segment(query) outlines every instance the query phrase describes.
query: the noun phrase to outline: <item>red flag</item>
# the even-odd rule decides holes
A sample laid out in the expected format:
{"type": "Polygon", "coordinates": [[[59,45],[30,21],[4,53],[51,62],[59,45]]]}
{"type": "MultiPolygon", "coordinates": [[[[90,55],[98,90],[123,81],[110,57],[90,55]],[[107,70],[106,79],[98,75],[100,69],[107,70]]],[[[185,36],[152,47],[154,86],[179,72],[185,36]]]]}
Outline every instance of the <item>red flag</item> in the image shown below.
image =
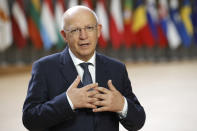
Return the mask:
{"type": "Polygon", "coordinates": [[[168,43],[167,38],[161,26],[162,25],[158,25],[158,29],[157,27],[158,33],[158,39],[159,45],[161,48],[165,48],[167,45],[167,41],[168,43]]]}
{"type": "Polygon", "coordinates": [[[127,48],[131,47],[132,43],[134,43],[134,39],[135,37],[133,32],[132,31],[132,15],[133,1],[131,0],[125,0],[124,7],[124,42],[127,48]]]}
{"type": "Polygon", "coordinates": [[[167,13],[168,13],[165,6],[165,1],[161,0],[159,0],[158,7],[159,22],[158,27],[159,41],[159,45],[162,49],[163,48],[167,47],[168,43],[167,37],[166,33],[167,35],[167,13]]]}
{"type": "Polygon", "coordinates": [[[116,49],[120,48],[121,43],[123,43],[123,34],[124,32],[123,21],[121,6],[121,1],[119,0],[113,0],[112,2],[111,0],[110,11],[110,35],[113,48],[116,49]]]}
{"type": "Polygon", "coordinates": [[[92,9],[93,9],[93,7],[92,0],[83,0],[82,3],[83,5],[88,7],[92,9]]]}
{"type": "Polygon", "coordinates": [[[17,46],[17,47],[21,49],[22,48],[27,44],[27,38],[28,34],[27,23],[25,14],[24,9],[24,4],[22,0],[15,0],[13,5],[12,12],[13,16],[12,17],[12,25],[14,42],[17,46]]]}
{"type": "Polygon", "coordinates": [[[147,24],[149,23],[147,23],[143,30],[144,32],[144,37],[143,35],[144,39],[144,43],[145,43],[147,47],[152,48],[154,45],[156,41],[155,40],[151,31],[151,29],[149,25],[147,24]]]}
{"type": "Polygon", "coordinates": [[[109,39],[109,26],[107,13],[106,9],[105,0],[99,0],[97,3],[96,9],[96,13],[98,17],[99,21],[102,25],[101,37],[100,35],[99,39],[99,47],[104,48],[107,46],[107,43],[109,39]]]}
{"type": "Polygon", "coordinates": [[[135,12],[134,10],[134,14],[133,19],[134,19],[132,28],[134,33],[135,33],[136,37],[135,36],[136,42],[137,47],[141,47],[144,44],[148,46],[148,47],[152,47],[154,44],[155,43],[154,38],[151,32],[151,29],[148,24],[147,16],[145,7],[141,0],[138,0],[137,2],[137,6],[135,12]]]}

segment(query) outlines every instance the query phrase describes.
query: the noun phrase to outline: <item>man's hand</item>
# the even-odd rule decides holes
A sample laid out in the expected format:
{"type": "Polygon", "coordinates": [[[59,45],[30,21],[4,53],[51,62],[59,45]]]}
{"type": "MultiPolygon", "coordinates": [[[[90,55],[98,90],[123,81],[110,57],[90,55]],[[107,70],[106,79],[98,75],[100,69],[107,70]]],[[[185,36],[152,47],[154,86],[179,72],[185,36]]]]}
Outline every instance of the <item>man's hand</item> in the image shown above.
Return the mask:
{"type": "Polygon", "coordinates": [[[87,85],[87,86],[81,88],[77,88],[77,87],[80,82],[80,78],[78,75],[77,78],[75,80],[68,89],[67,92],[67,94],[72,102],[72,103],[74,107],[74,109],[81,108],[91,108],[93,109],[97,107],[91,103],[93,103],[98,100],[96,99],[98,98],[93,98],[94,95],[98,93],[98,91],[96,90],[91,90],[93,89],[99,86],[98,85],[97,83],[87,85]],[[92,91],[89,91],[90,90],[92,91]]]}
{"type": "Polygon", "coordinates": [[[117,112],[122,111],[122,110],[124,106],[124,98],[118,90],[116,90],[116,89],[113,85],[111,80],[109,80],[108,83],[109,90],[105,88],[101,87],[99,87],[95,89],[102,93],[98,94],[97,93],[94,97],[98,99],[100,99],[100,101],[95,101],[93,104],[97,106],[101,106],[100,108],[94,109],[93,108],[93,112],[101,112],[106,111],[117,112]]]}

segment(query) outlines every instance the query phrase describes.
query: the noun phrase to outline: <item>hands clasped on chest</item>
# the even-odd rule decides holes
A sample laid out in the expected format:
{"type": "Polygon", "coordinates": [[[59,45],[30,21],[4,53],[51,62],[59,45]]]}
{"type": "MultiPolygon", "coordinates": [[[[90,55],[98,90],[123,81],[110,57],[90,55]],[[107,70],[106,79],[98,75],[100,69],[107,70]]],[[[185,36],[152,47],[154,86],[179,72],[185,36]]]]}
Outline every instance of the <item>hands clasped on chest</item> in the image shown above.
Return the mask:
{"type": "Polygon", "coordinates": [[[92,108],[93,110],[93,112],[101,112],[106,111],[117,112],[122,111],[122,110],[124,106],[124,98],[120,92],[114,87],[111,80],[108,80],[108,85],[109,89],[103,87],[99,87],[98,84],[99,83],[93,83],[85,86],[81,88],[77,88],[77,87],[80,82],[80,78],[78,75],[77,77],[68,89],[67,92],[67,94],[72,102],[74,109],[85,108],[92,108]]]}

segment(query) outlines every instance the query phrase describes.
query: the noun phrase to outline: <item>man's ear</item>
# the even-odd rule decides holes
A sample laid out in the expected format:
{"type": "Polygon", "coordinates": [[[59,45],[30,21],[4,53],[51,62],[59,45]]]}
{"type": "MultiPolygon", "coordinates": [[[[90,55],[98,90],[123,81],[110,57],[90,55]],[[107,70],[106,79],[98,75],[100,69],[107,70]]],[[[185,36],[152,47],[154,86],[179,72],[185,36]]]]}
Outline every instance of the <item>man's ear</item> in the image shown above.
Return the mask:
{"type": "Polygon", "coordinates": [[[65,31],[63,30],[61,30],[60,33],[62,36],[65,42],[67,42],[66,35],[65,31]]]}
{"type": "Polygon", "coordinates": [[[102,29],[102,25],[100,24],[98,24],[98,35],[97,33],[98,39],[100,37],[102,29]]]}

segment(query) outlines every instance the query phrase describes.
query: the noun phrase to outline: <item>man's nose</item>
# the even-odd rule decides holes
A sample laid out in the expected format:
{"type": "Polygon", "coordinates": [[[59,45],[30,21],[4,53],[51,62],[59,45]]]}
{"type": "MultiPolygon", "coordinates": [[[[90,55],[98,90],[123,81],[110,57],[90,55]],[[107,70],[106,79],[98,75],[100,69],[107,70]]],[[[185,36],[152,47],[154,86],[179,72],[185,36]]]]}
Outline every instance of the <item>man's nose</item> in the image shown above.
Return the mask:
{"type": "Polygon", "coordinates": [[[81,34],[79,35],[80,39],[87,39],[88,37],[88,35],[85,29],[86,28],[82,28],[79,33],[81,34]]]}

